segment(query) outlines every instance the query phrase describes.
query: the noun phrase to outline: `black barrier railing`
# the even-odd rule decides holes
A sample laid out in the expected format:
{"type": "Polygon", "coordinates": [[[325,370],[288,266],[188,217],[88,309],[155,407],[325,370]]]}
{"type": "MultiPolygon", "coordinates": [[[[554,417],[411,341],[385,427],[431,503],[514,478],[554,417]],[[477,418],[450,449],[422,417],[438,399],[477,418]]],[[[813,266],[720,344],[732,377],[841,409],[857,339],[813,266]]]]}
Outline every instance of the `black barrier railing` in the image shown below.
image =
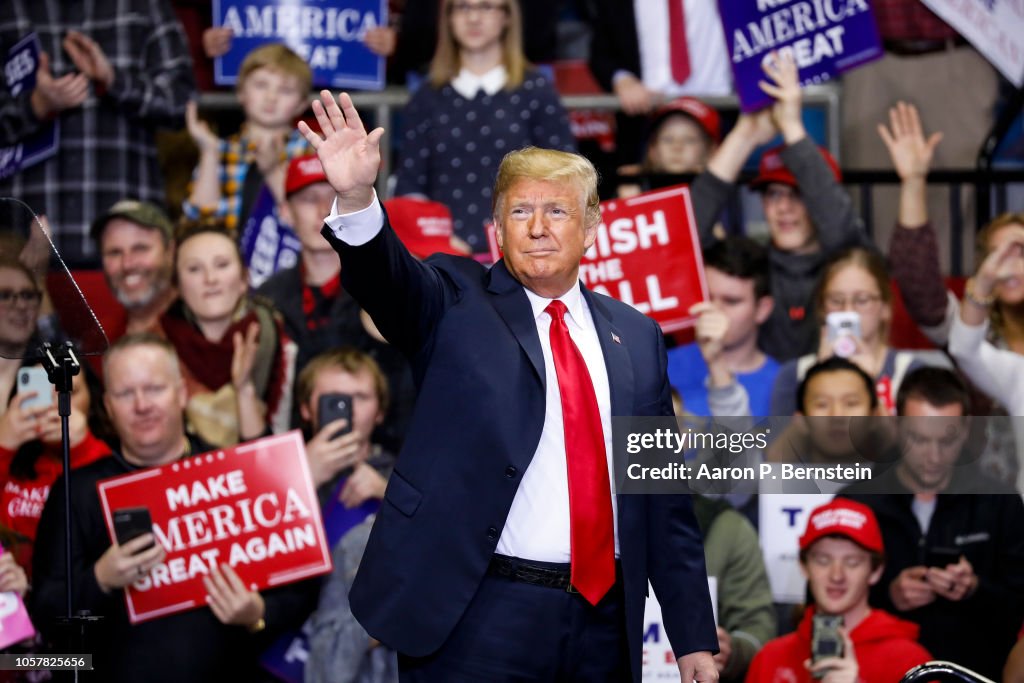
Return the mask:
{"type": "Polygon", "coordinates": [[[917,683],[923,681],[963,681],[967,683],[995,683],[994,681],[957,664],[945,661],[932,661],[918,666],[906,673],[899,683],[917,683]]]}
{"type": "MultiPolygon", "coordinates": [[[[961,169],[932,171],[927,178],[928,185],[944,185],[949,187],[950,251],[950,275],[961,276],[965,274],[963,239],[965,230],[961,190],[965,187],[973,187],[975,196],[975,226],[980,227],[997,215],[1012,209],[1009,205],[1007,187],[1010,183],[1024,183],[1024,168],[1018,169],[961,169]]],[[[868,234],[874,237],[875,229],[873,218],[873,188],[882,185],[898,186],[901,180],[893,170],[843,170],[842,172],[843,182],[852,192],[856,192],[860,202],[860,211],[868,234]]],[[[653,188],[689,183],[696,177],[692,174],[641,174],[616,176],[611,183],[638,184],[653,188]]],[[[755,173],[745,172],[738,177],[737,185],[744,185],[754,178],[755,173]]],[[[738,202],[732,202],[728,210],[738,216],[742,214],[738,202]]]]}

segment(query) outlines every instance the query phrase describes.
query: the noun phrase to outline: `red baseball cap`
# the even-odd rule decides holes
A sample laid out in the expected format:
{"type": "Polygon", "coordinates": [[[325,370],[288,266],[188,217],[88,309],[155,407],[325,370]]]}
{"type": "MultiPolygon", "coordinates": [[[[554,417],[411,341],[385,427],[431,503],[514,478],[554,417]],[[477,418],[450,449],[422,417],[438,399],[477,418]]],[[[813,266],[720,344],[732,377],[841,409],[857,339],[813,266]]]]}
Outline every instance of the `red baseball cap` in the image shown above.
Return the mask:
{"type": "Polygon", "coordinates": [[[422,259],[436,253],[463,255],[464,253],[452,245],[453,230],[451,213],[447,206],[438,202],[409,197],[399,197],[385,201],[383,205],[391,225],[398,237],[415,257],[422,259]]]}
{"type": "Polygon", "coordinates": [[[667,103],[655,111],[651,117],[651,127],[653,131],[664,119],[673,114],[679,113],[689,116],[706,132],[715,143],[720,142],[721,124],[718,112],[713,108],[696,98],[688,96],[682,96],[667,103]]]}
{"type": "Polygon", "coordinates": [[[315,155],[306,155],[292,159],[287,168],[285,182],[285,193],[286,197],[314,183],[321,182],[328,182],[319,158],[315,155]]]}
{"type": "Polygon", "coordinates": [[[869,551],[880,553],[884,553],[884,546],[880,529],[875,516],[869,507],[861,503],[842,498],[835,498],[827,504],[816,508],[810,515],[806,531],[800,539],[799,544],[801,552],[821,538],[830,535],[840,535],[848,538],[869,551]]]}
{"type": "MultiPolygon", "coordinates": [[[[770,183],[779,183],[794,187],[799,187],[796,178],[785,165],[781,157],[784,146],[780,146],[765,151],[760,160],[758,175],[750,182],[752,188],[759,189],[770,183]]],[[[837,182],[842,182],[841,172],[837,162],[825,148],[818,146],[819,151],[829,166],[837,182]]]]}

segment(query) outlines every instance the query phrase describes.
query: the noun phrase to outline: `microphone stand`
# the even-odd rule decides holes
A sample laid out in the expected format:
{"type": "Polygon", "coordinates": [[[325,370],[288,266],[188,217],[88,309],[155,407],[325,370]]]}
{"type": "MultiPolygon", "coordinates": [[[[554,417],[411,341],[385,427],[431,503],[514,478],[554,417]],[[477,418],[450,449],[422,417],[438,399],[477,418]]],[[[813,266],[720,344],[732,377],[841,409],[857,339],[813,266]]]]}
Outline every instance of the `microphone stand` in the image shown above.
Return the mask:
{"type": "MultiPolygon", "coordinates": [[[[61,423],[62,445],[65,549],[66,593],[66,616],[58,619],[58,623],[63,626],[67,640],[68,654],[79,654],[88,652],[81,647],[88,642],[85,635],[88,625],[99,621],[100,617],[73,614],[72,557],[70,479],[71,473],[69,420],[71,412],[71,398],[74,376],[80,372],[81,366],[72,342],[67,341],[61,344],[44,343],[39,347],[38,352],[51,384],[55,387],[58,397],[58,411],[61,423]]],[[[74,673],[74,680],[78,680],[78,669],[74,673]]]]}

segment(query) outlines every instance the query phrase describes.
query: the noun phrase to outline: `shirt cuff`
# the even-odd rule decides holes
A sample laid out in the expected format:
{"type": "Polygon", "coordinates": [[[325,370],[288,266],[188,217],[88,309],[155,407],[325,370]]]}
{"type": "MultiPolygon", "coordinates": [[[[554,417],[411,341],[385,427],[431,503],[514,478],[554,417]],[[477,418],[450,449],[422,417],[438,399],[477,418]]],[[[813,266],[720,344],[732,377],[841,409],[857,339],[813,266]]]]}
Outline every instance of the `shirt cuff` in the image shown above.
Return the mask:
{"type": "Polygon", "coordinates": [[[372,240],[382,229],[384,222],[384,215],[374,189],[373,200],[369,206],[364,209],[351,213],[339,214],[337,208],[337,198],[333,201],[330,214],[324,221],[336,238],[351,246],[360,246],[372,240]]]}

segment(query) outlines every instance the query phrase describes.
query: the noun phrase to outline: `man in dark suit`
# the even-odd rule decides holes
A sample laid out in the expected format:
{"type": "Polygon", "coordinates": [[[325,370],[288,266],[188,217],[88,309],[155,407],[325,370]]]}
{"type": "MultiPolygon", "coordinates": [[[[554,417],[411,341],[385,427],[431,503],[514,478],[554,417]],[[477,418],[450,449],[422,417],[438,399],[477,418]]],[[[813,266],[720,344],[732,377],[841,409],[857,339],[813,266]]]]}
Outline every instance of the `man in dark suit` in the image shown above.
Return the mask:
{"type": "Polygon", "coordinates": [[[353,612],[372,636],[397,650],[404,681],[640,681],[644,600],[649,579],[660,601],[684,682],[719,680],[711,653],[718,650],[699,535],[688,496],[611,495],[611,415],[672,416],[664,346],[658,325],[625,304],[590,292],[578,283],[579,260],[596,238],[600,217],[593,165],[578,155],[534,149],[512,153],[503,161],[495,187],[494,216],[504,260],[488,270],[470,259],[441,255],[420,263],[409,254],[391,230],[373,189],[383,128],[367,134],[348,96],[324,92],[313,106],[323,137],[301,122],[299,127],[316,151],[337,197],[323,232],[344,258],[343,285],[370,314],[385,337],[410,357],[419,390],[417,406],[350,596],[353,612]]]}

